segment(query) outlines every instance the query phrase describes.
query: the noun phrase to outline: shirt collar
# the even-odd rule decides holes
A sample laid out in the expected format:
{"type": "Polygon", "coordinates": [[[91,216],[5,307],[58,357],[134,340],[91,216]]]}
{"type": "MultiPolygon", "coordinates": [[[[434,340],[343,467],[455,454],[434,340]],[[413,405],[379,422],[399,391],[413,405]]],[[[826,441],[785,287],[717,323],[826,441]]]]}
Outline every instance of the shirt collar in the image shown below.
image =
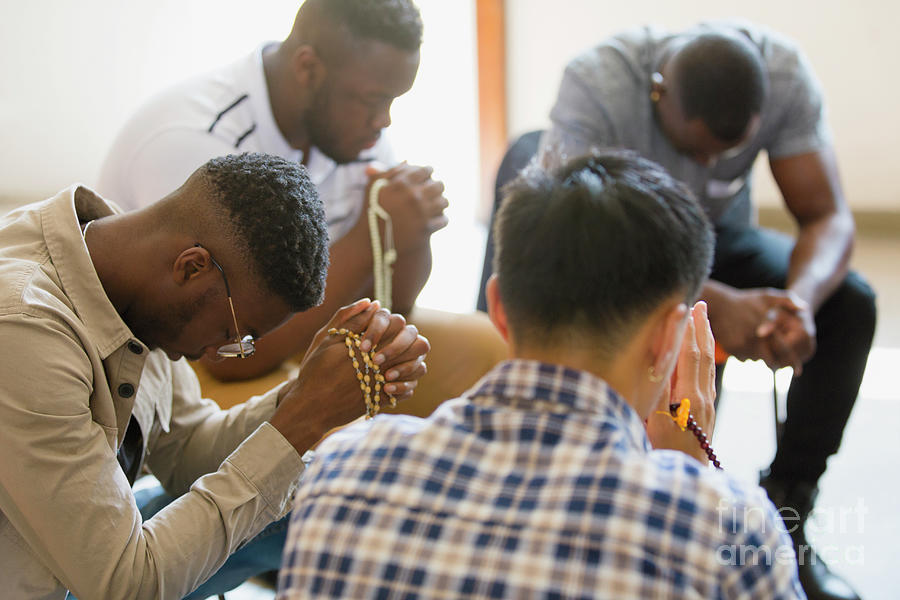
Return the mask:
{"type": "Polygon", "coordinates": [[[56,196],[45,203],[41,210],[41,222],[48,251],[61,283],[64,292],[71,302],[76,313],[87,329],[102,358],[106,358],[134,336],[108,298],[94,266],[81,233],[80,223],[107,216],[118,212],[108,203],[88,188],[76,184],[62,191],[56,196]]]}
{"type": "Polygon", "coordinates": [[[475,403],[488,399],[492,402],[530,409],[552,412],[595,413],[618,425],[637,449],[651,450],[643,422],[626,400],[601,379],[587,372],[560,365],[531,360],[513,359],[501,362],[463,396],[475,403]]]}
{"type": "Polygon", "coordinates": [[[290,145],[278,127],[274,117],[263,65],[263,53],[267,47],[278,42],[266,42],[258,47],[245,61],[242,67],[244,71],[242,79],[248,83],[248,98],[251,104],[257,131],[257,139],[262,140],[265,145],[265,152],[290,160],[301,161],[304,153],[290,145]]]}

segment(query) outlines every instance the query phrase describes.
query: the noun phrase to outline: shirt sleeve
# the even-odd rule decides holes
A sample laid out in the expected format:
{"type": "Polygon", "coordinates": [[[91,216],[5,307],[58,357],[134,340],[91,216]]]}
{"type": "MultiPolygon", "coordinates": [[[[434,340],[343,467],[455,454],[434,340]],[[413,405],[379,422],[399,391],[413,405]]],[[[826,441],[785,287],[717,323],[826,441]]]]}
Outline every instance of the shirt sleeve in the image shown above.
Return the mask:
{"type": "Polygon", "coordinates": [[[222,463],[240,444],[274,414],[278,392],[283,384],[261,395],[253,397],[227,410],[221,410],[214,401],[202,398],[199,384],[195,371],[182,359],[171,364],[172,380],[172,411],[168,431],[163,433],[155,440],[147,458],[148,467],[170,494],[177,496],[186,492],[199,477],[216,471],[222,463]]]}
{"type": "Polygon", "coordinates": [[[744,517],[735,528],[731,543],[716,549],[716,558],[724,568],[725,578],[722,584],[723,597],[734,598],[791,600],[805,597],[798,577],[795,553],[784,523],[771,503],[763,497],[761,488],[757,494],[758,500],[747,503],[739,503],[736,512],[744,517]]]}
{"type": "Polygon", "coordinates": [[[135,210],[156,202],[181,186],[194,171],[212,158],[236,153],[234,146],[213,135],[187,127],[172,127],[159,132],[140,144],[133,153],[129,148],[114,146],[102,169],[98,191],[126,211],[135,210]]]}
{"type": "Polygon", "coordinates": [[[98,598],[181,598],[216,570],[231,552],[273,520],[286,513],[303,466],[299,457],[285,439],[268,424],[261,424],[214,472],[198,481],[188,493],[143,523],[128,482],[114,454],[117,429],[94,421],[90,404],[94,386],[106,385],[105,375],[88,357],[78,337],[67,326],[48,316],[15,314],[0,317],[0,338],[20,340],[12,352],[7,344],[0,348],[0,422],[3,432],[0,443],[0,475],[0,509],[32,553],[61,584],[83,600],[98,598]]]}
{"type": "Polygon", "coordinates": [[[563,164],[569,159],[584,154],[592,148],[615,145],[618,141],[613,124],[593,87],[587,80],[582,71],[573,64],[566,68],[560,86],[557,98],[550,114],[551,125],[541,140],[539,155],[539,161],[546,166],[553,167],[563,164]]]}
{"type": "Polygon", "coordinates": [[[770,72],[771,102],[773,109],[780,111],[776,133],[773,140],[767,144],[766,149],[771,160],[818,151],[829,145],[831,136],[826,123],[824,101],[821,87],[805,57],[799,50],[795,50],[783,58],[781,66],[770,72]]]}

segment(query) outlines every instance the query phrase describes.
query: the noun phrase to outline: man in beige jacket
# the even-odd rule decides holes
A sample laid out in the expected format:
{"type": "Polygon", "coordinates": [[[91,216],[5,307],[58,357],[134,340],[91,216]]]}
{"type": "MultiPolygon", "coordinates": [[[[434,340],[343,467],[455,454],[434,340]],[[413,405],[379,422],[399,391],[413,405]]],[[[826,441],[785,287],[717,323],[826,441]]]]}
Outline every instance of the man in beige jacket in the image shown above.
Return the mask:
{"type": "MultiPolygon", "coordinates": [[[[181,598],[212,574],[234,550],[288,512],[303,466],[300,456],[329,430],[362,415],[365,406],[349,365],[343,340],[319,331],[295,379],[226,412],[200,397],[197,378],[182,357],[247,356],[256,340],[292,315],[321,302],[327,264],[327,237],[321,204],[303,167],[271,156],[253,154],[214,159],[196,171],[180,189],[145,209],[124,215],[90,190],[76,185],[48,200],[18,209],[0,220],[0,478],[0,578],[3,598],[64,598],[68,589],[79,598],[181,598]],[[179,499],[143,522],[130,486],[145,466],[179,499]]],[[[365,300],[340,309],[328,324],[365,333],[364,348],[376,343],[387,391],[401,400],[409,396],[423,372],[428,342],[402,319],[365,300]]]]}

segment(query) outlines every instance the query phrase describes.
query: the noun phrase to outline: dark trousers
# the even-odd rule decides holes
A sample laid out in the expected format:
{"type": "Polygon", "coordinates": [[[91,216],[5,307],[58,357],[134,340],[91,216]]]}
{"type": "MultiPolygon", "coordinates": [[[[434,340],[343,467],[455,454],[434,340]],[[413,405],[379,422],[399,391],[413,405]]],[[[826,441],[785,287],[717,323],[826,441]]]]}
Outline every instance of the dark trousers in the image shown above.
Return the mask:
{"type": "MultiPolygon", "coordinates": [[[[856,399],[865,368],[875,329],[876,313],[874,292],[864,279],[852,271],[815,315],[817,349],[813,357],[804,366],[802,376],[793,378],[787,395],[787,414],[782,434],[770,471],[774,479],[787,482],[794,481],[815,484],[825,470],[827,458],[838,451],[844,429],[856,399]]],[[[712,279],[737,288],[773,287],[784,289],[794,239],[772,231],[757,228],[718,227],[712,279]]]]}

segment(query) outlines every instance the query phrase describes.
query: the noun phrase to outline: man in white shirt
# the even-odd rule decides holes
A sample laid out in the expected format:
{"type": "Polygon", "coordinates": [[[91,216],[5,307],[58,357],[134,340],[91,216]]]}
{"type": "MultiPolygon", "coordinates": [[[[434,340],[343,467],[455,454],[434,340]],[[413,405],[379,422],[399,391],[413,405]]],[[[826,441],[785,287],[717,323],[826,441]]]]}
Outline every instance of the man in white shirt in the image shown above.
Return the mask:
{"type": "MultiPolygon", "coordinates": [[[[431,271],[430,235],[447,224],[442,183],[431,178],[432,168],[397,163],[381,132],[389,126],[391,102],[411,88],[418,68],[422,26],[418,10],[410,1],[307,0],[299,10],[292,31],[283,42],[265,44],[239,62],[165,91],[140,109],[122,129],[103,166],[97,190],[132,209],[166,194],[195,167],[214,156],[243,151],[260,151],[305,163],[325,205],[331,246],[326,298],[320,306],[294,318],[260,345],[255,357],[238,365],[205,365],[217,379],[229,380],[256,377],[279,367],[284,361],[303,351],[316,330],[336,308],[356,298],[373,295],[373,260],[368,221],[365,217],[368,191],[375,178],[388,180],[378,195],[379,204],[390,214],[397,256],[393,271],[392,309],[408,316],[431,271]]],[[[494,363],[471,358],[468,363],[478,365],[470,378],[463,374],[458,393],[494,363]]],[[[486,318],[476,322],[493,348],[503,349],[486,318]]],[[[433,338],[441,335],[432,329],[428,314],[418,310],[414,320],[433,338]]],[[[481,347],[466,355],[472,357],[485,353],[481,347]]],[[[439,317],[435,326],[446,328],[446,319],[439,317]]],[[[420,406],[419,411],[427,413],[433,406],[420,406]]],[[[446,389],[434,396],[449,397],[446,389]]]]}
{"type": "MultiPolygon", "coordinates": [[[[390,216],[397,255],[392,280],[391,309],[408,317],[431,271],[430,235],[447,224],[442,183],[431,178],[432,168],[398,164],[381,132],[389,126],[392,101],[410,89],[418,71],[422,24],[418,9],[408,0],[307,0],[301,7],[289,36],[283,41],[264,44],[243,60],[166,90],[145,104],[122,128],[102,167],[96,191],[130,210],[155,202],[176,188],[189,173],[212,157],[247,151],[268,153],[305,164],[324,204],[330,244],[330,263],[323,303],[294,317],[258,343],[254,357],[241,361],[203,362],[203,368],[220,380],[252,379],[279,368],[287,360],[302,355],[317,330],[338,308],[362,297],[374,297],[372,247],[367,216],[368,192],[375,179],[386,179],[377,200],[390,216]]],[[[450,315],[418,308],[411,318],[438,350],[430,355],[429,376],[414,398],[397,409],[425,416],[441,401],[459,394],[507,354],[505,346],[484,315],[450,315]],[[470,340],[460,348],[458,339],[470,340]]],[[[281,544],[269,541],[230,559],[228,572],[237,573],[236,581],[279,564],[281,544]],[[247,558],[246,571],[234,565],[247,558]]],[[[219,591],[233,586],[211,582],[203,591],[219,591]]],[[[259,381],[260,393],[273,382],[259,381]]]]}

